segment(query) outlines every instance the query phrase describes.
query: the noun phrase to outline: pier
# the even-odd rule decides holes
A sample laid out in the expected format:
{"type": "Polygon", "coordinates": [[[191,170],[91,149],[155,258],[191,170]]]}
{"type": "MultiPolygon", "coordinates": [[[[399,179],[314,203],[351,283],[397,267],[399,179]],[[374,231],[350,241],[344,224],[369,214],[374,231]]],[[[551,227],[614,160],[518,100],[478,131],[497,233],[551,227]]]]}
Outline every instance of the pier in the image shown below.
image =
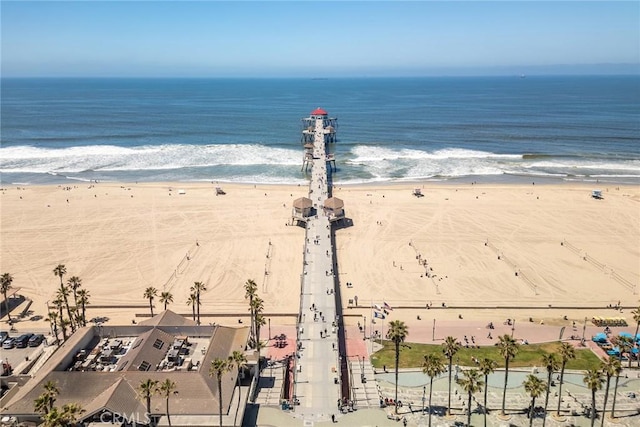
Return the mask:
{"type": "Polygon", "coordinates": [[[300,311],[297,324],[297,349],[294,368],[293,415],[309,423],[329,421],[350,409],[350,395],[345,344],[332,223],[344,218],[343,202],[331,196],[331,174],[335,169],[335,160],[330,147],[335,141],[336,120],[328,117],[327,112],[319,108],[311,113],[310,117],[304,119],[302,142],[305,150],[302,170],[311,170],[308,196],[295,201],[291,220],[305,226],[304,257],[301,279],[300,311]]]}

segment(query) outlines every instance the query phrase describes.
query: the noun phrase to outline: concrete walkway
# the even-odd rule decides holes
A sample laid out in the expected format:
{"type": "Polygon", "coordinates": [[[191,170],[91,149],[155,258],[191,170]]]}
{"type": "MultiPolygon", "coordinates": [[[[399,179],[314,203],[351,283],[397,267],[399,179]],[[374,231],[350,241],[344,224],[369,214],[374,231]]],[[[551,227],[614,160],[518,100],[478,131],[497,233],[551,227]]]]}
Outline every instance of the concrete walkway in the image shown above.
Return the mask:
{"type": "Polygon", "coordinates": [[[305,248],[299,321],[297,329],[297,357],[294,393],[299,402],[293,409],[293,415],[309,423],[330,421],[333,416],[339,416],[338,404],[340,397],[340,364],[338,348],[333,266],[334,264],[330,222],[323,212],[323,205],[328,196],[324,122],[324,118],[316,118],[315,125],[312,175],[309,187],[309,196],[317,213],[307,221],[305,237],[305,248]]]}

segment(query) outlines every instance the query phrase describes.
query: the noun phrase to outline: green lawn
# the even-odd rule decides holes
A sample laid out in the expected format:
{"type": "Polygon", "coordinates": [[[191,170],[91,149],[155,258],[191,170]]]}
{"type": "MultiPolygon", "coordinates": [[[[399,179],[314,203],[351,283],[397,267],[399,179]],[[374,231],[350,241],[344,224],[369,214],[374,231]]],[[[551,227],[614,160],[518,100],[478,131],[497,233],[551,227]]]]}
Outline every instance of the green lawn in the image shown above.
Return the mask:
{"type": "MultiPolygon", "coordinates": [[[[515,358],[510,361],[510,368],[521,367],[531,367],[535,366],[543,368],[542,357],[545,353],[557,353],[561,342],[553,342],[541,344],[519,345],[519,351],[515,358]]],[[[404,368],[417,368],[422,367],[424,356],[429,353],[440,353],[443,357],[442,346],[438,345],[410,343],[401,344],[399,367],[404,368]]],[[[497,346],[488,346],[477,348],[462,348],[454,357],[453,363],[465,366],[475,366],[472,356],[480,360],[487,358],[495,360],[499,367],[504,367],[504,360],[500,355],[497,346]]],[[[576,349],[576,359],[567,362],[567,369],[578,370],[586,370],[590,368],[597,368],[600,362],[599,358],[591,351],[586,349],[576,349]]],[[[382,341],[384,348],[371,355],[371,361],[374,367],[382,368],[385,364],[388,370],[393,369],[395,357],[395,347],[392,341],[382,341]]]]}

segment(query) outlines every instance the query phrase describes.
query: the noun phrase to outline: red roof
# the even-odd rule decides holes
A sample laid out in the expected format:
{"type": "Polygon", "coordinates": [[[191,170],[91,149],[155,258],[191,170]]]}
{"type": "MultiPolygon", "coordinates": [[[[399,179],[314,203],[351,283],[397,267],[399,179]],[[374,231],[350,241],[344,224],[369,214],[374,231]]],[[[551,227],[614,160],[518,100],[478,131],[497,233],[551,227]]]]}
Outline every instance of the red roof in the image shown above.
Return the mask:
{"type": "Polygon", "coordinates": [[[310,113],[312,114],[310,115],[327,115],[328,113],[323,109],[319,107],[310,113]]]}

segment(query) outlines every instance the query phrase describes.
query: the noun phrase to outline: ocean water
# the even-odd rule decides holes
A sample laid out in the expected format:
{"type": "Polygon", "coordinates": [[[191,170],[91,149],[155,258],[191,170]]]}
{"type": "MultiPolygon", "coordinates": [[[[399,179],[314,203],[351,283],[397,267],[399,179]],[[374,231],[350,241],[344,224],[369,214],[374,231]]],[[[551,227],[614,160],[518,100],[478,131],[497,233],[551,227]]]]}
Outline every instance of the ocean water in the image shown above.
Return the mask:
{"type": "Polygon", "coordinates": [[[334,149],[337,161],[336,183],[473,179],[540,179],[640,183],[640,76],[586,76],[530,77],[310,79],[1,79],[0,178],[3,183],[35,184],[80,181],[209,181],[259,183],[303,183],[307,178],[302,171],[301,120],[319,105],[338,118],[338,140],[334,149]]]}

